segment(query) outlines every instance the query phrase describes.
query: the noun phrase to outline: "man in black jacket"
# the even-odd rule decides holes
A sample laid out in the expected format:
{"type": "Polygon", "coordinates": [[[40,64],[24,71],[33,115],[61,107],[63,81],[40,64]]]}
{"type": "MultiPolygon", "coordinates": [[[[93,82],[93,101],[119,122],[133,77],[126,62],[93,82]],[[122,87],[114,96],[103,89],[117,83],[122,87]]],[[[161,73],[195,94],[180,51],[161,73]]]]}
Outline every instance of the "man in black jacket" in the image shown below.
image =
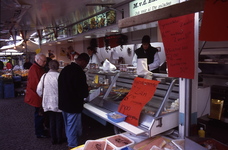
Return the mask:
{"type": "Polygon", "coordinates": [[[64,118],[66,137],[67,135],[68,145],[69,149],[78,146],[78,139],[82,133],[81,120],[81,113],[83,109],[84,98],[85,98],[89,95],[88,85],[87,85],[85,72],[83,70],[87,65],[89,61],[89,56],[85,53],[81,53],[76,60],[76,63],[73,62],[69,65],[64,68],[61,72],[58,79],[58,83],[59,103],[59,109],[62,110],[63,118],[64,118]]]}

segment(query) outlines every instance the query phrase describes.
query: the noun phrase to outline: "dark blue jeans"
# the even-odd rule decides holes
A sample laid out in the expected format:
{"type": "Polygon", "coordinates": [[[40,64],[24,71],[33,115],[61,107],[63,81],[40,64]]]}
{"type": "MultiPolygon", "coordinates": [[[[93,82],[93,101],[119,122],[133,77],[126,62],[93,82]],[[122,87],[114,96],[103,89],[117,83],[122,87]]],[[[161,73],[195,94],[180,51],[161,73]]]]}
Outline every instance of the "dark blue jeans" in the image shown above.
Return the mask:
{"type": "Polygon", "coordinates": [[[62,140],[63,122],[64,124],[63,119],[63,117],[61,112],[55,112],[49,111],[47,112],[49,116],[50,126],[50,133],[52,141],[52,142],[56,141],[60,141],[62,140]]]}
{"type": "Polygon", "coordinates": [[[37,137],[41,137],[39,136],[44,135],[44,125],[43,127],[44,116],[40,116],[39,114],[39,110],[40,108],[39,107],[35,107],[35,121],[34,119],[35,123],[35,134],[37,137]]]}

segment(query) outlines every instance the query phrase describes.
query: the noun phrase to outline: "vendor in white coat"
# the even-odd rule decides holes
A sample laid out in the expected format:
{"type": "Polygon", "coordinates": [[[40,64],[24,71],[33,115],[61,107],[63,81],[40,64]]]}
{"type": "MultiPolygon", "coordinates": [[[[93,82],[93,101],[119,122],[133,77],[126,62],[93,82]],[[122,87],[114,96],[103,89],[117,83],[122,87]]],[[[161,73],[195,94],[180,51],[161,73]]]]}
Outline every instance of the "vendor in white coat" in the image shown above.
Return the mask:
{"type": "Polygon", "coordinates": [[[88,53],[88,54],[90,57],[89,63],[88,64],[86,68],[89,68],[89,64],[92,63],[98,64],[99,67],[101,64],[99,59],[96,53],[97,53],[97,52],[95,48],[89,46],[87,49],[88,53]]]}
{"type": "Polygon", "coordinates": [[[148,35],[144,35],[142,39],[142,43],[141,47],[135,50],[135,54],[132,61],[132,65],[135,67],[137,67],[137,59],[142,58],[147,58],[148,70],[154,73],[159,73],[160,58],[159,57],[158,53],[158,49],[151,46],[150,43],[150,37],[148,35]]]}

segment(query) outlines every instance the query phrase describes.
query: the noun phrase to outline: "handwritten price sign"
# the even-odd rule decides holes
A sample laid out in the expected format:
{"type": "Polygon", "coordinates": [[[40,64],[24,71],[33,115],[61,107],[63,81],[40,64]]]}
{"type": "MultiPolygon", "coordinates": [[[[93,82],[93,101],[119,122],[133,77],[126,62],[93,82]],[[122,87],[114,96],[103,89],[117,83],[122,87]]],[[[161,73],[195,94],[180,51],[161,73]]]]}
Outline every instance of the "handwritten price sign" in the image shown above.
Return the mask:
{"type": "Polygon", "coordinates": [[[201,26],[199,40],[204,41],[228,41],[228,18],[227,20],[228,14],[228,0],[206,0],[205,3],[204,12],[201,26]]]}
{"type": "Polygon", "coordinates": [[[194,14],[190,14],[190,15],[181,16],[181,17],[172,18],[160,21],[159,20],[159,25],[161,32],[164,45],[165,49],[166,58],[168,67],[168,75],[171,77],[180,77],[185,78],[194,79],[194,68],[195,64],[194,55],[194,14]]]}
{"type": "Polygon", "coordinates": [[[150,101],[154,94],[158,85],[159,81],[145,79],[143,78],[136,77],[134,80],[132,87],[130,91],[126,97],[122,100],[119,106],[118,111],[119,112],[126,115],[127,117],[125,121],[133,125],[138,126],[140,114],[143,108],[148,101],[150,101]]]}

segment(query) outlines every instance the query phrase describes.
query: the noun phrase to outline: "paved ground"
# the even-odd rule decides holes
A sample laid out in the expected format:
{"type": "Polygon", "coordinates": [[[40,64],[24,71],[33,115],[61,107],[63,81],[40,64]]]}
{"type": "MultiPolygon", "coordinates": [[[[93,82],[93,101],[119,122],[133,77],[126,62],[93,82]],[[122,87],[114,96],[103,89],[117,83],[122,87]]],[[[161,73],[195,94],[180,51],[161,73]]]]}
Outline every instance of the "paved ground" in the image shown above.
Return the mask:
{"type": "MultiPolygon", "coordinates": [[[[24,103],[24,96],[18,96],[18,97],[6,99],[0,99],[0,150],[68,150],[67,142],[60,145],[51,145],[51,138],[37,139],[34,132],[34,107],[24,103]]],[[[86,140],[92,140],[107,136],[114,135],[113,126],[110,124],[104,126],[93,119],[85,115],[82,116],[83,130],[83,134],[80,139],[79,144],[84,144],[86,140]]]]}

